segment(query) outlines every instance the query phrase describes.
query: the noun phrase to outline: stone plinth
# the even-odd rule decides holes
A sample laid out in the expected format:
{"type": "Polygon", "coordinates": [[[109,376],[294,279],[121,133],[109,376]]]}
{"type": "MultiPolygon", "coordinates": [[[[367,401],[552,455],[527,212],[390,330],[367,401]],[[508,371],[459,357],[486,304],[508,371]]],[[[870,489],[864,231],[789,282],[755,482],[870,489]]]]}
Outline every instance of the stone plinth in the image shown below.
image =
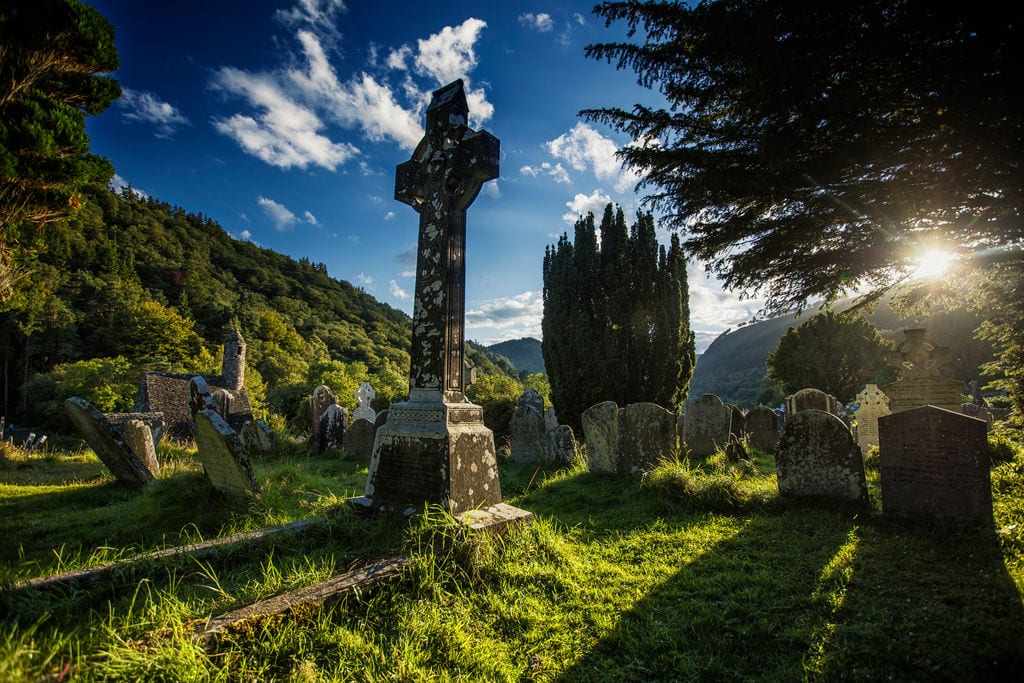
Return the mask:
{"type": "Polygon", "coordinates": [[[890,399],[889,410],[894,413],[904,410],[930,405],[954,412],[961,412],[961,394],[963,386],[959,380],[951,380],[934,374],[922,376],[910,376],[885,386],[884,392],[890,399]]]}
{"type": "Polygon", "coordinates": [[[377,432],[365,493],[374,509],[420,509],[425,503],[442,505],[455,515],[476,508],[498,505],[501,499],[493,434],[483,423],[482,408],[469,403],[406,402],[392,405],[387,422],[377,432]]]}

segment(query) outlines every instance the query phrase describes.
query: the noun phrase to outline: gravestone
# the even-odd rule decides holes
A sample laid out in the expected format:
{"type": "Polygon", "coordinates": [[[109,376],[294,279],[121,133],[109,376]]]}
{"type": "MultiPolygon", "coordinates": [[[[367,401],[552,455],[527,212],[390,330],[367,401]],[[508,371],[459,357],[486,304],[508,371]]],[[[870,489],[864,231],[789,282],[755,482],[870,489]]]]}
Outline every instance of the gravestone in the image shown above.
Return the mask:
{"type": "Polygon", "coordinates": [[[510,461],[514,463],[532,463],[540,461],[544,455],[544,420],[533,404],[520,402],[509,424],[510,444],[510,461]]]}
{"type": "Polygon", "coordinates": [[[745,416],[743,412],[739,407],[732,404],[725,404],[731,409],[730,436],[730,440],[742,440],[746,433],[745,420],[745,416]]]}
{"type": "Polygon", "coordinates": [[[620,474],[631,474],[643,471],[649,471],[663,459],[676,457],[678,449],[676,430],[676,415],[662,407],[653,403],[641,402],[628,405],[623,408],[620,415],[620,443],[619,456],[616,468],[620,474]]]}
{"type": "Polygon", "coordinates": [[[344,450],[351,457],[361,460],[369,460],[372,456],[376,431],[373,422],[365,419],[355,419],[345,431],[344,436],[344,450]]]}
{"type": "Polygon", "coordinates": [[[152,430],[142,420],[130,420],[124,426],[122,433],[125,442],[140,459],[146,467],[154,476],[159,474],[160,469],[156,454],[152,430]]]}
{"type": "Polygon", "coordinates": [[[76,396],[65,400],[65,408],[71,420],[89,446],[113,474],[118,481],[131,487],[141,487],[152,483],[155,478],[144,462],[131,448],[125,440],[97,409],[84,399],[76,396]]]}
{"type": "Polygon", "coordinates": [[[572,465],[578,456],[577,445],[573,430],[567,425],[561,425],[544,433],[544,462],[560,467],[572,465]]]}
{"type": "Polygon", "coordinates": [[[987,406],[974,403],[966,403],[961,405],[961,413],[973,417],[980,419],[985,420],[987,425],[988,429],[992,428],[994,419],[992,413],[987,406]]]}
{"type": "Polygon", "coordinates": [[[365,493],[370,508],[418,509],[425,503],[440,504],[454,514],[502,503],[493,434],[484,424],[482,408],[465,400],[465,262],[466,213],[485,182],[499,177],[499,140],[485,131],[474,131],[467,126],[468,106],[461,79],[435,91],[426,112],[426,132],[410,159],[396,168],[395,198],[419,213],[419,228],[408,401],[391,405],[388,422],[377,433],[365,493]]]}
{"type": "Polygon", "coordinates": [[[559,422],[554,407],[549,407],[544,413],[544,421],[545,431],[549,431],[559,428],[559,422]]]}
{"type": "Polygon", "coordinates": [[[613,402],[608,401],[594,405],[582,414],[582,423],[587,450],[588,468],[590,472],[616,472],[620,447],[620,423],[618,406],[613,402]]]}
{"type": "Polygon", "coordinates": [[[348,410],[335,404],[329,404],[323,412],[316,432],[319,451],[342,448],[345,441],[345,434],[348,427],[348,410]]]}
{"type": "Polygon", "coordinates": [[[867,504],[867,493],[862,454],[854,442],[850,431],[838,417],[825,411],[807,409],[789,417],[782,431],[775,454],[777,477],[780,495],[787,496],[821,498],[861,504],[867,504]]]}
{"type": "Polygon", "coordinates": [[[992,525],[992,505],[989,457],[985,421],[933,406],[925,406],[897,412],[879,419],[880,476],[883,513],[921,517],[941,518],[957,522],[992,525]]]}
{"type": "Polygon", "coordinates": [[[867,384],[863,390],[857,394],[856,401],[860,405],[855,413],[857,424],[857,443],[864,454],[872,447],[878,445],[878,421],[880,417],[890,414],[889,400],[885,393],[875,384],[867,384]]]}
{"type": "Polygon", "coordinates": [[[228,495],[239,496],[258,492],[259,488],[248,456],[238,433],[213,409],[205,408],[196,413],[193,424],[193,434],[197,447],[198,456],[203,465],[205,472],[213,488],[228,495]]]}
{"type": "Polygon", "coordinates": [[[319,385],[313,391],[309,399],[309,406],[311,421],[311,446],[314,451],[321,450],[328,447],[316,443],[318,437],[322,416],[329,406],[337,404],[337,398],[330,388],[324,385],[319,385]]]}
{"type": "Polygon", "coordinates": [[[745,428],[751,446],[769,453],[774,453],[780,433],[778,416],[772,409],[766,406],[759,406],[749,410],[745,417],[745,428]]]}
{"type": "Polygon", "coordinates": [[[239,433],[244,447],[249,453],[260,452],[266,452],[272,450],[276,442],[276,436],[268,424],[262,419],[256,419],[245,423],[239,433]]]}
{"type": "Polygon", "coordinates": [[[374,425],[375,429],[379,429],[382,426],[387,423],[389,416],[389,410],[385,409],[377,413],[376,417],[374,421],[374,425]]]}
{"type": "Polygon", "coordinates": [[[534,409],[538,415],[544,415],[545,411],[543,398],[535,388],[528,388],[517,398],[517,408],[525,406],[528,406],[534,409]]]}
{"type": "Polygon", "coordinates": [[[900,379],[882,388],[890,400],[889,408],[892,413],[927,405],[932,405],[954,412],[960,412],[962,382],[945,378],[939,374],[939,366],[951,359],[952,355],[948,347],[936,345],[925,337],[926,330],[918,328],[904,330],[904,339],[890,357],[891,362],[901,370],[902,375],[900,379]]]}
{"type": "Polygon", "coordinates": [[[718,396],[711,394],[705,394],[687,407],[684,419],[683,440],[684,447],[697,457],[706,457],[725,447],[729,440],[731,430],[732,410],[722,402],[718,396]]]}
{"type": "Polygon", "coordinates": [[[376,413],[371,406],[372,400],[376,398],[376,393],[368,382],[362,382],[355,393],[358,405],[353,414],[353,420],[368,420],[371,424],[375,421],[376,413]]]}
{"type": "Polygon", "coordinates": [[[785,410],[787,419],[804,410],[812,409],[827,412],[837,416],[837,403],[835,397],[815,388],[805,388],[785,398],[785,410]]]}

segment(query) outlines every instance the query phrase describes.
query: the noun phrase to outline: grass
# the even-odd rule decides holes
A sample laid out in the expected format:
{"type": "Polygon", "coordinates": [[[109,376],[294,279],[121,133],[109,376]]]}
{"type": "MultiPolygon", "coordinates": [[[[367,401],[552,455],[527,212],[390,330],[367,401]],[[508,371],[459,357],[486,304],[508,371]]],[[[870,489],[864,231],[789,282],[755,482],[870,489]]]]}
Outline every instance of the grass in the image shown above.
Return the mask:
{"type": "MultiPolygon", "coordinates": [[[[263,491],[260,499],[236,504],[211,496],[189,449],[162,450],[163,471],[156,485],[139,494],[118,490],[87,453],[28,456],[8,451],[0,459],[0,529],[8,542],[0,551],[0,568],[8,582],[180,542],[196,535],[211,537],[322,514],[325,523],[259,547],[237,548],[210,559],[155,563],[105,586],[45,594],[8,591],[0,599],[0,680],[529,680],[1011,680],[1024,666],[1024,459],[1019,448],[993,469],[995,528],[987,531],[893,522],[874,512],[801,505],[778,499],[771,457],[755,451],[753,464],[728,463],[721,455],[702,462],[674,460],[637,479],[591,474],[578,467],[556,472],[502,464],[505,500],[536,513],[536,523],[504,538],[456,535],[447,516],[432,510],[405,526],[392,517],[358,517],[337,504],[362,489],[366,467],[333,453],[317,458],[287,444],[255,463],[263,491]],[[324,610],[233,632],[208,653],[192,637],[205,618],[331,576],[358,559],[403,550],[414,555],[414,566],[401,581],[324,610]],[[432,551],[441,544],[452,550],[443,556],[432,551]]],[[[869,487],[878,486],[869,457],[869,487]]]]}

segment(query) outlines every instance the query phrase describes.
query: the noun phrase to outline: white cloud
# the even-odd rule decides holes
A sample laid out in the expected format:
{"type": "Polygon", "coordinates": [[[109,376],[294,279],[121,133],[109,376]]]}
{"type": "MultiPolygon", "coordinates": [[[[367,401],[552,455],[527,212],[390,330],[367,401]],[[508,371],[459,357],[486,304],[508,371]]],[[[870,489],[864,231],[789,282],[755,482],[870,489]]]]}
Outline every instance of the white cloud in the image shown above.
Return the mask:
{"type": "Polygon", "coordinates": [[[410,295],[403,289],[399,286],[396,280],[392,279],[389,283],[389,290],[391,295],[403,301],[408,300],[410,295]]]}
{"type": "Polygon", "coordinates": [[[260,196],[257,202],[264,212],[274,225],[275,229],[279,231],[284,231],[291,230],[298,221],[297,216],[291,211],[283,205],[271,199],[260,196]]]}
{"type": "Polygon", "coordinates": [[[478,19],[469,18],[457,27],[446,26],[438,33],[432,35],[428,38],[418,40],[418,50],[414,60],[414,66],[417,73],[433,78],[439,84],[446,84],[457,78],[466,76],[478,64],[474,45],[486,23],[478,19]]]}
{"type": "Polygon", "coordinates": [[[413,52],[408,45],[403,45],[398,48],[391,51],[386,60],[386,65],[391,69],[404,71],[408,69],[407,62],[413,52]]]}
{"type": "Polygon", "coordinates": [[[306,210],[303,215],[306,222],[310,224],[315,226],[319,225],[317,218],[313,215],[310,211],[306,210]]]}
{"type": "Polygon", "coordinates": [[[384,216],[384,220],[386,221],[390,221],[394,219],[395,215],[394,211],[388,211],[384,216]]]}
{"type": "Polygon", "coordinates": [[[305,168],[311,164],[332,170],[359,153],[359,149],[348,143],[335,143],[318,132],[325,126],[314,112],[288,95],[272,75],[252,74],[231,67],[224,67],[215,76],[214,86],[232,94],[244,97],[250,105],[259,110],[258,119],[247,115],[237,114],[226,119],[214,119],[213,124],[216,130],[236,140],[246,152],[274,166],[286,169],[292,167],[305,168]]]}
{"type": "Polygon", "coordinates": [[[240,234],[240,240],[247,241],[251,240],[252,234],[248,229],[243,229],[240,234]]]}
{"type": "Polygon", "coordinates": [[[542,175],[546,175],[550,176],[558,183],[569,183],[571,180],[565,168],[559,162],[553,165],[549,162],[543,162],[538,166],[534,166],[524,165],[520,170],[520,174],[535,177],[542,175]]]}
{"type": "Polygon", "coordinates": [[[373,277],[369,276],[362,272],[360,272],[356,277],[357,282],[364,287],[372,285],[374,281],[373,277]]]}
{"type": "Polygon", "coordinates": [[[501,197],[501,191],[498,182],[496,181],[489,181],[482,186],[482,193],[492,198],[496,199],[501,197]]]}
{"type": "Polygon", "coordinates": [[[396,258],[400,265],[415,268],[417,262],[418,248],[416,244],[406,244],[396,256],[396,258]]]}
{"type": "Polygon", "coordinates": [[[554,157],[566,161],[572,168],[581,171],[591,168],[598,179],[611,181],[619,192],[624,192],[632,188],[639,178],[635,173],[622,167],[622,162],[615,156],[619,148],[611,139],[605,137],[592,127],[579,121],[570,131],[546,143],[547,150],[554,157]]]}
{"type": "Polygon", "coordinates": [[[123,116],[129,120],[156,125],[156,136],[162,138],[170,137],[178,127],[190,123],[188,119],[176,108],[170,104],[159,99],[153,93],[138,91],[127,88],[122,88],[122,94],[118,101],[119,105],[125,109],[123,116]]]}
{"type": "Polygon", "coordinates": [[[315,27],[322,31],[332,34],[336,33],[335,23],[337,15],[347,9],[343,0],[299,0],[292,8],[276,10],[275,17],[289,25],[307,25],[315,27]]]}
{"type": "Polygon", "coordinates": [[[351,234],[347,236],[348,240],[355,244],[360,244],[361,242],[361,237],[358,235],[351,234]]]}
{"type": "Polygon", "coordinates": [[[109,185],[111,189],[119,194],[122,193],[125,188],[128,188],[133,195],[140,199],[143,199],[149,196],[147,193],[139,189],[132,187],[128,181],[118,174],[115,173],[112,178],[109,185]]]}
{"type": "Polygon", "coordinates": [[[763,299],[755,299],[741,300],[733,293],[723,290],[720,282],[710,276],[694,261],[688,265],[687,273],[690,299],[690,327],[695,332],[697,352],[702,354],[709,344],[723,332],[752,320],[764,304],[763,299]]]}
{"type": "Polygon", "coordinates": [[[404,278],[412,278],[416,275],[414,270],[405,270],[400,273],[400,276],[404,278]]]}
{"type": "Polygon", "coordinates": [[[541,322],[543,315],[543,297],[541,292],[527,291],[514,296],[485,301],[465,313],[467,328],[488,328],[499,331],[498,338],[486,343],[495,343],[502,340],[529,336],[539,338],[541,334],[541,322]]]}
{"type": "Polygon", "coordinates": [[[563,220],[571,224],[575,223],[577,219],[589,213],[594,213],[599,220],[607,204],[612,201],[611,197],[606,194],[602,194],[599,189],[595,189],[590,195],[576,194],[574,198],[565,205],[571,210],[563,216],[563,220]]]}
{"type": "Polygon", "coordinates": [[[523,13],[518,18],[519,22],[524,25],[539,32],[550,32],[554,25],[550,14],[544,13],[523,13]]]}

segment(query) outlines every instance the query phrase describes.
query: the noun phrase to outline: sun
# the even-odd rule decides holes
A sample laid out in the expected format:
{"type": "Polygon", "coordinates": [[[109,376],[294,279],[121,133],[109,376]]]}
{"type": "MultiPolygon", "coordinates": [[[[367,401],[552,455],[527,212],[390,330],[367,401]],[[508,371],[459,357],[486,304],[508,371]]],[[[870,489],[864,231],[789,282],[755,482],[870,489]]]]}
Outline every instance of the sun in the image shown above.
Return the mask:
{"type": "Polygon", "coordinates": [[[952,264],[954,259],[952,253],[939,249],[930,249],[916,259],[916,264],[912,272],[913,279],[927,279],[939,277],[948,271],[952,264]]]}

